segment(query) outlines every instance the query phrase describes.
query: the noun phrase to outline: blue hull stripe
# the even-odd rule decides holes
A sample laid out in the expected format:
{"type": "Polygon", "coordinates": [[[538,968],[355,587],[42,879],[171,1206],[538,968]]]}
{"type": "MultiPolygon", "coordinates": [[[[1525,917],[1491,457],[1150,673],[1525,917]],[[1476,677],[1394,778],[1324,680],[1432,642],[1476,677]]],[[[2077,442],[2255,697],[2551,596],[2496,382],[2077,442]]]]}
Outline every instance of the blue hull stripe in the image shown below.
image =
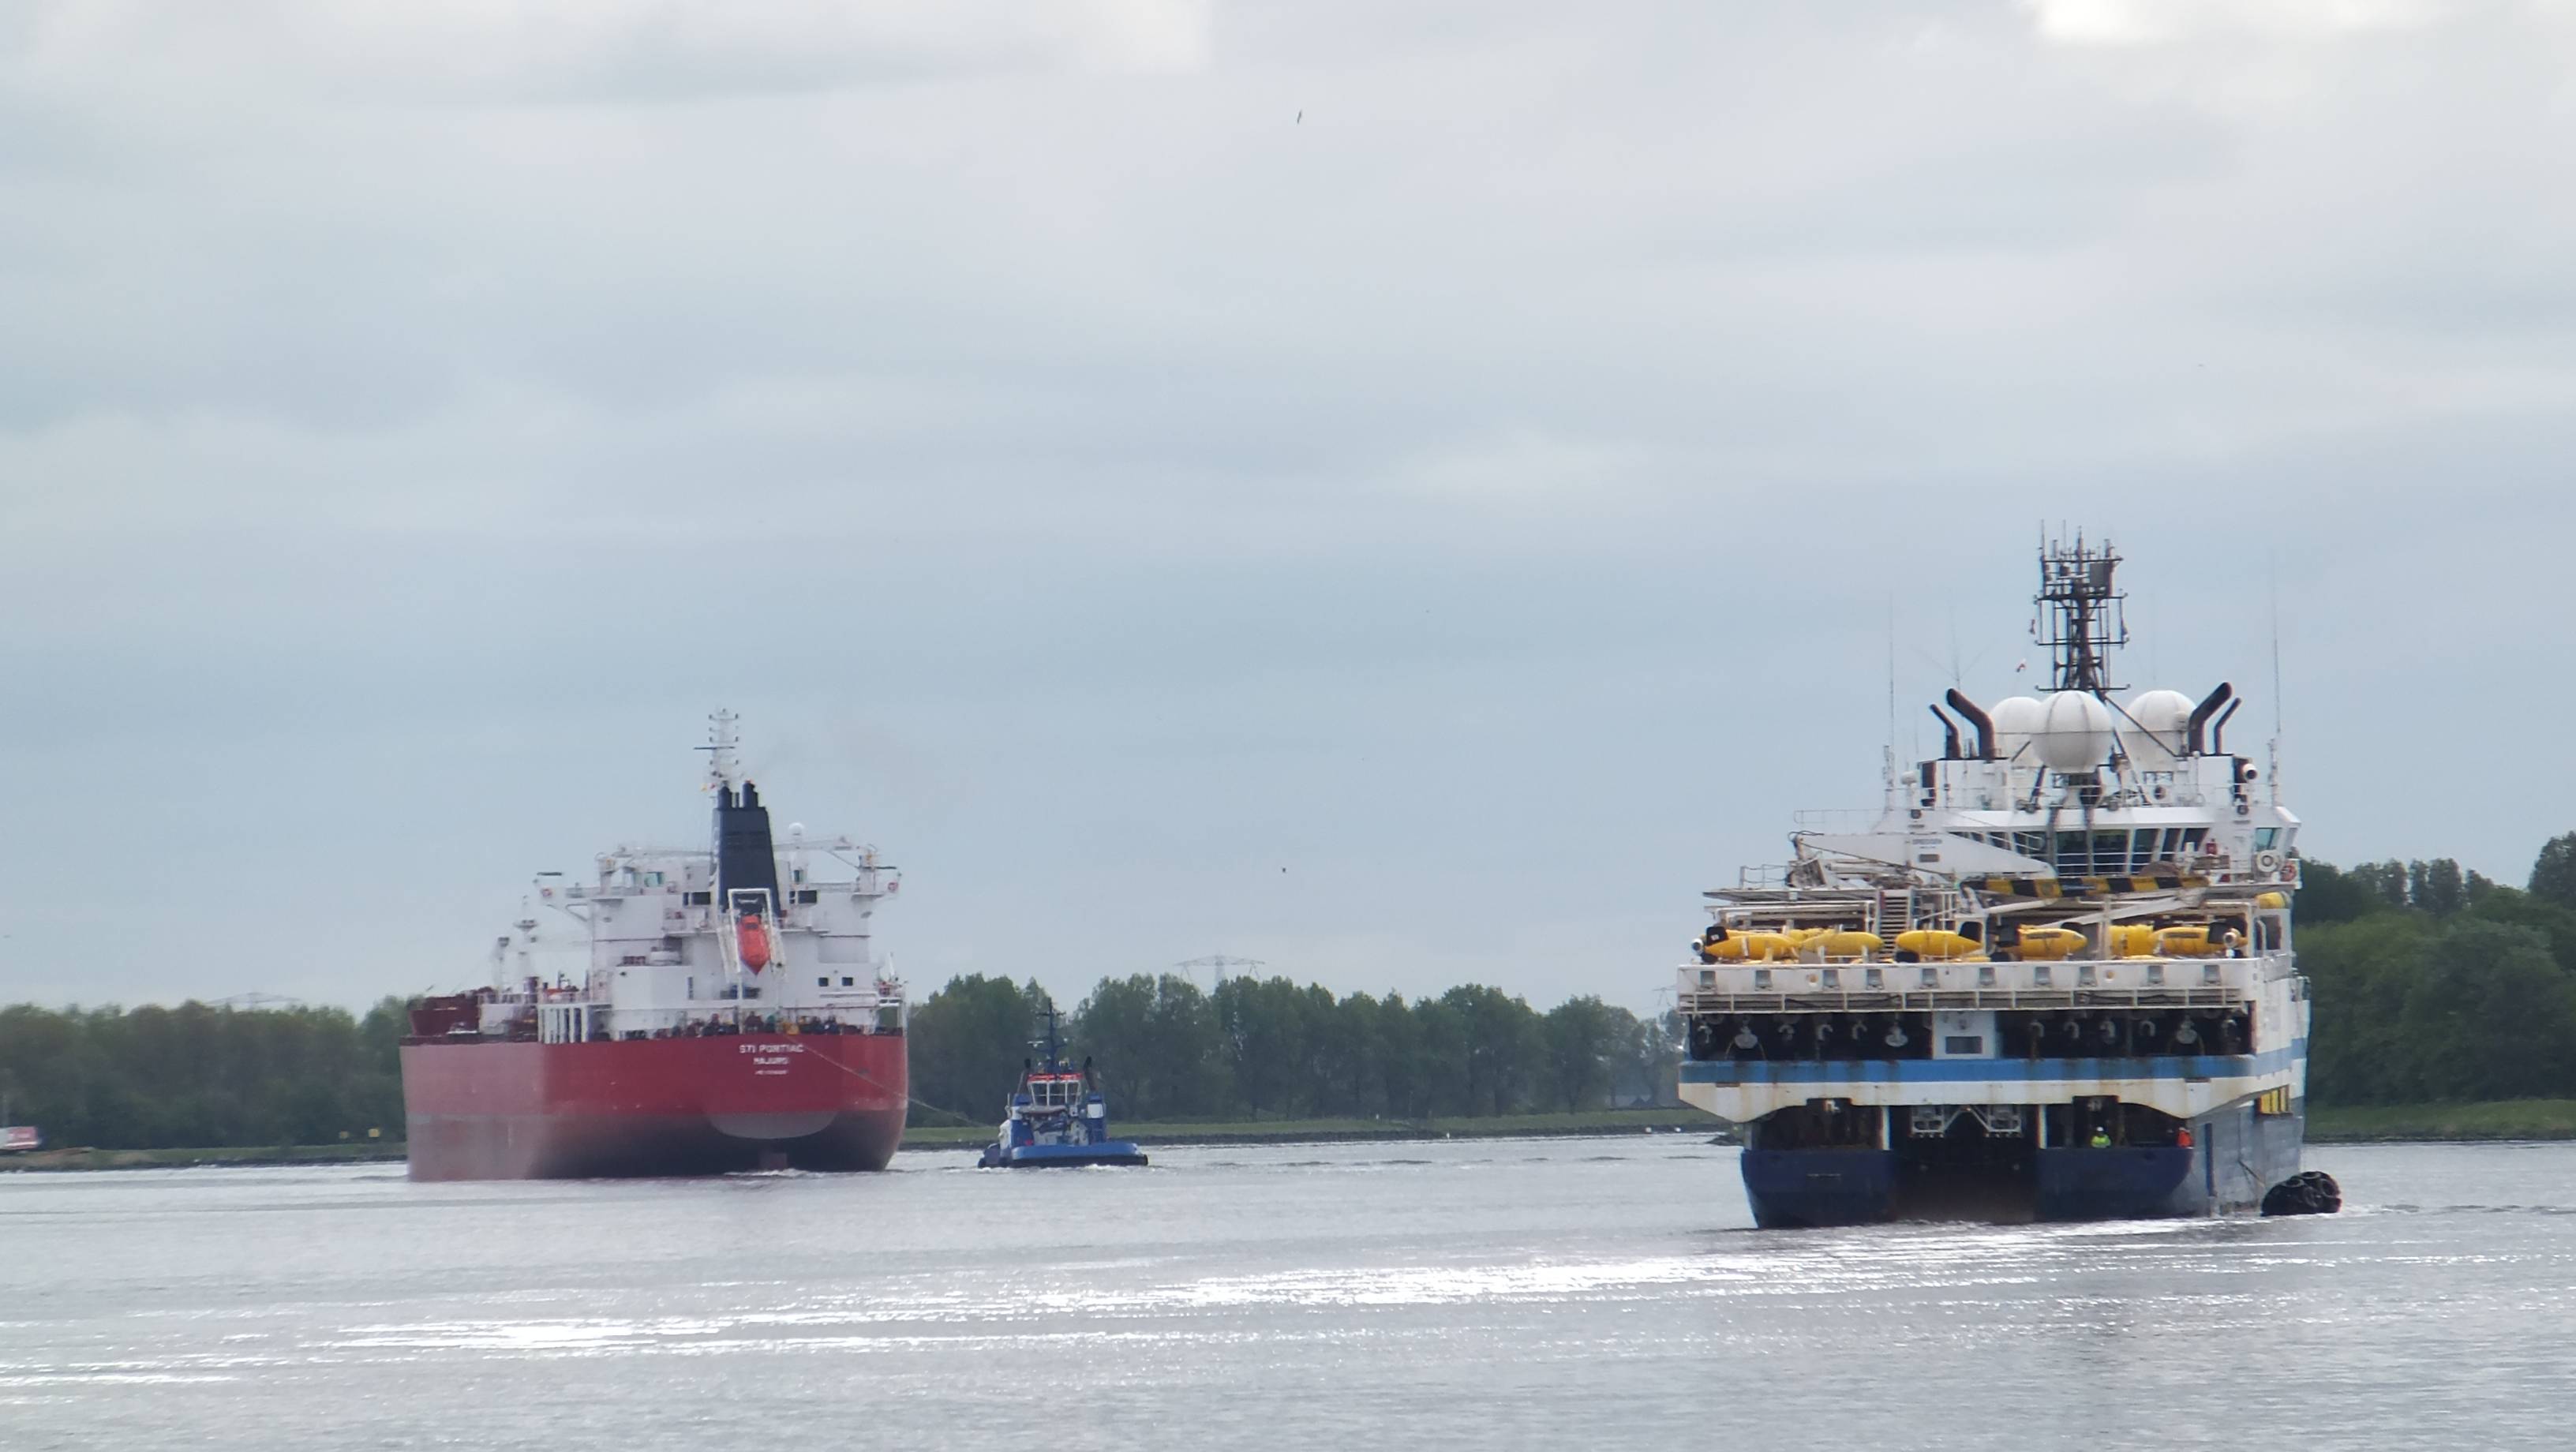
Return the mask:
{"type": "Polygon", "coordinates": [[[1113,1140],[1081,1144],[1060,1144],[1048,1143],[1013,1146],[987,1145],[984,1150],[981,1162],[985,1167],[1010,1166],[1020,1167],[1142,1164],[1146,1158],[1134,1142],[1113,1140]]]}
{"type": "Polygon", "coordinates": [[[2285,1072],[2305,1053],[2305,1042],[2259,1054],[2232,1056],[2186,1056],[2128,1059],[1950,1059],[1946,1060],[1694,1061],[1681,1065],[1681,1082],[1719,1085],[1945,1082],[2041,1082],[2125,1079],[2204,1079],[2247,1078],[2285,1072]]]}

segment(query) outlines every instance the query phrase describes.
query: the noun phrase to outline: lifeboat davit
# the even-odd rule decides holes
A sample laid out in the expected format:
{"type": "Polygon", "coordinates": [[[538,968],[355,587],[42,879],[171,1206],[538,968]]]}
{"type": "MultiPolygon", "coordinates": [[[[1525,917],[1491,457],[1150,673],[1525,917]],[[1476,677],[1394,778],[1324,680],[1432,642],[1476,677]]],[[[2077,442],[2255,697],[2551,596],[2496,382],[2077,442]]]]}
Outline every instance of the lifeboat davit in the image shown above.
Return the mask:
{"type": "Polygon", "coordinates": [[[745,968],[756,973],[769,963],[769,939],[763,920],[759,914],[745,914],[738,923],[738,954],[745,968]]]}

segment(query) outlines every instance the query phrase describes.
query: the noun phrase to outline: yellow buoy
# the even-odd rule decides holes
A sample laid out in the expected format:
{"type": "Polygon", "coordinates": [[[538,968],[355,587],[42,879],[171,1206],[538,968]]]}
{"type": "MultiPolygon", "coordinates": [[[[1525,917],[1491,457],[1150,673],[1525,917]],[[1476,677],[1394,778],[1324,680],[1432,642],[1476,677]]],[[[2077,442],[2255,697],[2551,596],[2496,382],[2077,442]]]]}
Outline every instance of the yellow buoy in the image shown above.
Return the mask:
{"type": "Polygon", "coordinates": [[[2020,930],[2017,954],[2023,961],[2055,961],[2065,959],[2084,947],[2087,941],[2082,932],[2062,927],[2031,927],[2020,930]]]}
{"type": "Polygon", "coordinates": [[[1700,944],[1700,953],[1705,961],[1768,961],[1795,958],[1798,944],[1787,935],[1776,932],[1736,932],[1717,942],[1700,944]]]}
{"type": "Polygon", "coordinates": [[[2110,939],[2114,957],[2140,957],[2153,956],[2157,950],[2157,931],[2150,925],[2143,923],[2117,923],[2110,926],[2110,939]]]}
{"type": "Polygon", "coordinates": [[[1971,954],[1982,955],[1984,946],[1976,940],[1954,931],[1931,929],[1915,929],[1899,933],[1893,942],[1898,950],[1910,952],[1927,961],[1958,961],[1967,959],[1971,954]]]}
{"type": "Polygon", "coordinates": [[[2213,936],[2207,924],[2164,928],[2156,932],[2155,939],[2158,950],[2167,955],[2189,957],[2213,956],[2223,951],[2223,944],[2213,936]]]}

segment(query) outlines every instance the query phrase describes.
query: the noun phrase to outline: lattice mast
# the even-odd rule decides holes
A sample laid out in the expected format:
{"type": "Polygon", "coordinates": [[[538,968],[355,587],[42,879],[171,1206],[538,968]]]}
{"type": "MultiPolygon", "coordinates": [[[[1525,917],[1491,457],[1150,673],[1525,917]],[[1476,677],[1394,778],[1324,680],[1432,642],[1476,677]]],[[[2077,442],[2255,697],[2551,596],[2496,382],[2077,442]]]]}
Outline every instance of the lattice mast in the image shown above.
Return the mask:
{"type": "Polygon", "coordinates": [[[2035,598],[2034,641],[2052,653],[2052,691],[2077,691],[2103,698],[2126,687],[2109,680],[2110,651],[2130,641],[2125,621],[2125,593],[2117,588],[2114,577],[2120,558],[2109,542],[2089,546],[2080,532],[2071,540],[2043,540],[2040,555],[2040,588],[2035,598]]]}

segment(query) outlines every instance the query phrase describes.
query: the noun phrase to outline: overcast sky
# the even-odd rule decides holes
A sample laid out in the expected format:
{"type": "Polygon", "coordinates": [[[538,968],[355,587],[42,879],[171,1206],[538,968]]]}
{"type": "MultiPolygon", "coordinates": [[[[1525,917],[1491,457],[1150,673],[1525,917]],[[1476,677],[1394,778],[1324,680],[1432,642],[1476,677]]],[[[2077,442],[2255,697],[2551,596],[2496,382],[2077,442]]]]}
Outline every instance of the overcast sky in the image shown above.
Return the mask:
{"type": "Polygon", "coordinates": [[[0,655],[13,781],[0,816],[0,1000],[136,1002],[261,991],[342,1004],[473,980],[529,878],[623,840],[699,843],[704,715],[730,705],[779,819],[868,838],[907,871],[879,938],[920,992],[964,971],[1034,975],[1071,1000],[1099,977],[1225,952],[1348,992],[1493,982],[1545,1004],[1579,991],[1646,1008],[1699,921],[1697,892],[1782,853],[1793,810],[1876,802],[1892,611],[1902,752],[1953,675],[1987,701],[2015,691],[2040,526],[2065,520],[2120,542],[2137,635],[2120,680],[2249,696],[2230,743],[2268,734],[2277,587],[2288,795],[2323,858],[2445,855],[2517,883],[2576,800],[2550,759],[2570,714],[2576,326],[2576,9],[2460,0],[2038,0],[2034,3],[1468,5],[487,0],[391,5],[16,0],[0,8],[0,655]]]}

